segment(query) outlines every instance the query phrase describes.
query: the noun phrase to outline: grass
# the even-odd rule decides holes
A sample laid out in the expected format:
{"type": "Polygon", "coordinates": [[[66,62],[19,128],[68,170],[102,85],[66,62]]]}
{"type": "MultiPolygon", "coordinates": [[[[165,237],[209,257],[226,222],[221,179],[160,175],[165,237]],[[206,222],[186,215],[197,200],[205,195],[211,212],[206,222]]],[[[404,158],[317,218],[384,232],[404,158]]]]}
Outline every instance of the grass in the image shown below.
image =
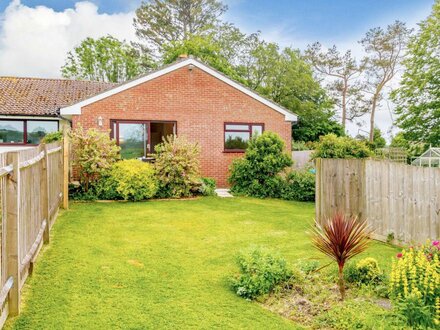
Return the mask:
{"type": "MultiPolygon", "coordinates": [[[[314,204],[245,198],[222,199],[210,197],[195,200],[175,201],[151,201],[143,203],[74,203],[69,210],[61,213],[52,231],[50,244],[44,249],[24,290],[22,314],[17,318],[9,320],[6,327],[10,329],[94,329],[117,328],[137,329],[154,328],[174,328],[295,329],[299,326],[263,308],[259,304],[239,298],[230,290],[227,278],[235,270],[234,257],[239,250],[255,244],[276,249],[293,264],[299,259],[322,258],[311,246],[307,233],[313,220],[314,204]]],[[[384,269],[389,265],[389,260],[397,250],[376,242],[362,257],[374,256],[384,269]]]]}

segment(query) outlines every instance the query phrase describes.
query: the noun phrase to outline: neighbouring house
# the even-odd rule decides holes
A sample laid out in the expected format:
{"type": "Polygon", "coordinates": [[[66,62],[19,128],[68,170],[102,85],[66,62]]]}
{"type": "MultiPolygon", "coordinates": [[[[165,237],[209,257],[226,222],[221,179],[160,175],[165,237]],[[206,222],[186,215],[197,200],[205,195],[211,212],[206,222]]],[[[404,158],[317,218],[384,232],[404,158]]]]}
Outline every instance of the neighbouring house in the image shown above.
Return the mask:
{"type": "Polygon", "coordinates": [[[70,124],[69,120],[62,118],[59,114],[59,109],[88,97],[95,95],[100,92],[107,90],[115,86],[115,84],[97,82],[56,79],[25,78],[13,77],[0,77],[0,151],[14,150],[31,146],[38,145],[43,136],[51,132],[64,129],[63,127],[70,124]]]}
{"type": "MultiPolygon", "coordinates": [[[[122,158],[142,158],[154,152],[154,148],[166,135],[173,134],[186,137],[189,141],[198,143],[201,148],[201,163],[203,176],[215,178],[219,187],[227,185],[228,169],[233,159],[242,155],[250,138],[266,130],[275,132],[281,136],[286,144],[286,152],[291,150],[291,124],[298,119],[296,115],[193,58],[182,58],[177,62],[128,82],[118,85],[80,81],[56,80],[34,80],[36,84],[50,87],[29,89],[27,97],[23,98],[12,89],[6,99],[15,99],[18,106],[11,101],[4,104],[4,96],[0,96],[0,106],[2,118],[0,122],[0,135],[4,129],[10,135],[17,130],[17,125],[8,127],[13,115],[25,122],[18,128],[24,132],[20,136],[22,143],[30,143],[38,141],[30,138],[35,125],[32,120],[38,120],[50,122],[69,121],[73,129],[79,125],[86,129],[93,128],[108,132],[120,146],[122,158]],[[46,109],[42,100],[46,100],[46,109]],[[40,106],[34,107],[34,101],[40,106]]],[[[3,143],[10,143],[11,138],[6,138],[3,143]]],[[[55,128],[53,124],[45,130],[47,131],[55,128]]]]}

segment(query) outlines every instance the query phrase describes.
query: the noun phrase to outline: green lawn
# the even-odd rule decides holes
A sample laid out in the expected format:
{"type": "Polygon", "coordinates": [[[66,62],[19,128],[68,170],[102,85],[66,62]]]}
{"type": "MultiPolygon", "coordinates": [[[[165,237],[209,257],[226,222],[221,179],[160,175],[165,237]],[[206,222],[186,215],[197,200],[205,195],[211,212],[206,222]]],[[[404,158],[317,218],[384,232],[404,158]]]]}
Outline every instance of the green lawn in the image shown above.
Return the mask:
{"type": "MultiPolygon", "coordinates": [[[[293,265],[297,260],[320,256],[312,247],[306,234],[313,220],[314,204],[244,198],[223,199],[211,197],[195,200],[153,201],[142,203],[105,203],[73,204],[70,209],[59,216],[51,235],[51,242],[43,251],[36,265],[34,273],[25,286],[22,313],[19,317],[8,322],[6,327],[17,329],[100,329],[121,328],[134,329],[157,328],[178,328],[291,329],[298,328],[294,324],[264,309],[256,303],[239,298],[228,287],[227,276],[235,270],[234,255],[241,249],[254,244],[278,249],[293,265]]],[[[370,255],[378,259],[384,268],[396,250],[382,244],[375,243],[364,256],[370,255]]]]}

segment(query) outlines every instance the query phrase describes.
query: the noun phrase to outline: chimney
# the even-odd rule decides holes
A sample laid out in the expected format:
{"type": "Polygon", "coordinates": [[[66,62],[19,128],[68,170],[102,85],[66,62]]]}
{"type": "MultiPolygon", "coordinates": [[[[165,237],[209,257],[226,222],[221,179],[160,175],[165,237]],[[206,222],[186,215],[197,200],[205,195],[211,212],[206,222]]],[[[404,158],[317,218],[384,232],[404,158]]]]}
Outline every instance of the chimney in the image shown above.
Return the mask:
{"type": "Polygon", "coordinates": [[[187,59],[188,58],[188,54],[180,54],[178,57],[179,60],[187,59]]]}

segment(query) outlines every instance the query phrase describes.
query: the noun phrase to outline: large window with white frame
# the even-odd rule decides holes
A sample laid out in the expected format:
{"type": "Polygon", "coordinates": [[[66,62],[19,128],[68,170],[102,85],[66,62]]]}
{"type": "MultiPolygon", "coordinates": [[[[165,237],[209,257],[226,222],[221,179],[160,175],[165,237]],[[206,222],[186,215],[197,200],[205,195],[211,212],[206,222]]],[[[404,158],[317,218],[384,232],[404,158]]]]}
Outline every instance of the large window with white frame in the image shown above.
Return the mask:
{"type": "Polygon", "coordinates": [[[249,140],[254,136],[263,134],[264,128],[264,124],[260,123],[224,123],[224,150],[227,152],[244,152],[248,145],[249,140]]]}

